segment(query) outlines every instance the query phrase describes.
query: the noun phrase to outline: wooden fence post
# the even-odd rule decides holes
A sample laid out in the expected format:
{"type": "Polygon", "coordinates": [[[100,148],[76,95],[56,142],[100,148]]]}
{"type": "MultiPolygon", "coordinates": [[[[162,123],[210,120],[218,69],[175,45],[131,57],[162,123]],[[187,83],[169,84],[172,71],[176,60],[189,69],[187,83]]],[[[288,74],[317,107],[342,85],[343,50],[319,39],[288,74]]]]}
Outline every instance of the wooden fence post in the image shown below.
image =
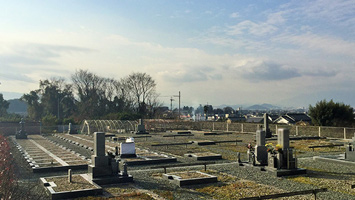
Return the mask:
{"type": "Polygon", "coordinates": [[[346,128],[344,128],[344,141],[346,138],[346,128]]]}
{"type": "Polygon", "coordinates": [[[321,127],[319,125],[319,131],[318,136],[321,137],[321,127]]]}
{"type": "Polygon", "coordinates": [[[244,131],[244,126],[242,122],[241,127],[241,133],[245,132],[244,131]]]}

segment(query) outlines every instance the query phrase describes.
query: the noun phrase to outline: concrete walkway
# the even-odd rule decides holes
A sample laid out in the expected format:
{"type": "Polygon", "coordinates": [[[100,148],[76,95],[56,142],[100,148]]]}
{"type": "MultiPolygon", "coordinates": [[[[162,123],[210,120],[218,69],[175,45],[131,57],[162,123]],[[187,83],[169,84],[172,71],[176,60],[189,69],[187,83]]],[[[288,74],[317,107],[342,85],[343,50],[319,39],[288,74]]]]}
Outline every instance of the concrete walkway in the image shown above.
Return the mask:
{"type": "Polygon", "coordinates": [[[60,158],[55,155],[39,144],[33,140],[31,139],[28,140],[30,141],[39,148],[55,160],[63,166],[69,166],[69,164],[64,161],[60,158]]]}

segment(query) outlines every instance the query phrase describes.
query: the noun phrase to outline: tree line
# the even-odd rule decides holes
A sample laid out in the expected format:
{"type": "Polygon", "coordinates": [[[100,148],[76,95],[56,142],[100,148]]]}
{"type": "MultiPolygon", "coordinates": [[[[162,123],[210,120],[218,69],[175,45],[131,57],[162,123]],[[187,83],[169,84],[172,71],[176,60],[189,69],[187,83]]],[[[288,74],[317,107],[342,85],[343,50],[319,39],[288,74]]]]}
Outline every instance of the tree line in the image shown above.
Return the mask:
{"type": "Polygon", "coordinates": [[[119,80],[102,77],[87,70],[77,70],[71,77],[71,83],[66,82],[63,78],[53,78],[39,81],[39,88],[24,95],[20,98],[28,104],[28,116],[31,120],[40,121],[47,125],[74,123],[78,123],[85,119],[121,119],[125,120],[129,119],[148,118],[154,117],[156,111],[160,104],[157,100],[156,85],[155,80],[149,75],[145,73],[133,73],[119,80]]]}

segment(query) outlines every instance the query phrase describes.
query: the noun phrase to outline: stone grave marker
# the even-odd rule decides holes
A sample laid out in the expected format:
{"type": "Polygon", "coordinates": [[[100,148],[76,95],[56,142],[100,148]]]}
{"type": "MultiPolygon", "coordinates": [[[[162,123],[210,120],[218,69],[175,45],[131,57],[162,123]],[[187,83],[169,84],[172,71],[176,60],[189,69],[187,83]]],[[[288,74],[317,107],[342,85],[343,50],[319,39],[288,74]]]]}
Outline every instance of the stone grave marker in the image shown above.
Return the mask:
{"type": "Polygon", "coordinates": [[[287,129],[282,128],[277,130],[278,136],[278,143],[281,147],[282,148],[278,149],[277,150],[275,146],[275,150],[268,153],[268,168],[276,172],[276,175],[279,176],[292,175],[303,174],[307,173],[305,169],[297,168],[297,163],[296,159],[293,155],[293,148],[290,148],[289,143],[289,130],[287,129]]]}
{"type": "Polygon", "coordinates": [[[272,134],[269,128],[269,124],[268,115],[266,112],[263,117],[264,117],[264,130],[266,134],[266,138],[271,138],[272,136],[272,134]]]}
{"type": "Polygon", "coordinates": [[[19,121],[20,127],[20,131],[17,132],[15,137],[17,138],[15,139],[27,139],[27,134],[25,130],[25,122],[23,118],[22,118],[20,122],[19,121]]]}
{"type": "Polygon", "coordinates": [[[91,176],[94,178],[110,175],[111,175],[111,170],[109,164],[109,157],[105,155],[105,133],[103,132],[95,132],[94,135],[94,155],[91,156],[92,164],[93,165],[89,165],[89,173],[93,175],[91,176]]]}
{"type": "Polygon", "coordinates": [[[354,137],[352,137],[352,139],[351,143],[350,143],[346,146],[345,159],[346,160],[351,161],[355,161],[355,147],[354,149],[355,145],[355,134],[354,132],[354,137]]]}
{"type": "Polygon", "coordinates": [[[256,163],[262,165],[266,165],[267,163],[268,158],[267,149],[265,146],[265,139],[266,135],[265,131],[261,130],[257,130],[259,131],[256,131],[256,138],[255,155],[256,163]]]}
{"type": "Polygon", "coordinates": [[[71,183],[72,181],[72,170],[70,169],[68,169],[68,182],[71,183]]]}
{"type": "Polygon", "coordinates": [[[135,146],[134,138],[131,137],[126,139],[126,142],[120,143],[120,157],[123,158],[132,157],[136,157],[136,153],[135,146]]]}
{"type": "Polygon", "coordinates": [[[150,134],[146,131],[145,126],[143,120],[144,119],[139,119],[139,123],[137,127],[137,130],[136,134],[150,134]]]}
{"type": "Polygon", "coordinates": [[[286,129],[280,128],[282,129],[278,129],[278,141],[277,139],[279,146],[280,144],[283,150],[289,149],[289,131],[290,130],[286,129]]]}
{"type": "Polygon", "coordinates": [[[94,155],[91,156],[92,164],[88,166],[88,170],[89,176],[95,183],[100,184],[107,184],[127,182],[133,182],[133,177],[124,172],[118,173],[119,169],[118,159],[110,158],[105,152],[105,132],[94,132],[94,155]]]}
{"type": "Polygon", "coordinates": [[[68,134],[77,134],[77,131],[72,124],[73,123],[69,123],[68,130],[68,134]]]}

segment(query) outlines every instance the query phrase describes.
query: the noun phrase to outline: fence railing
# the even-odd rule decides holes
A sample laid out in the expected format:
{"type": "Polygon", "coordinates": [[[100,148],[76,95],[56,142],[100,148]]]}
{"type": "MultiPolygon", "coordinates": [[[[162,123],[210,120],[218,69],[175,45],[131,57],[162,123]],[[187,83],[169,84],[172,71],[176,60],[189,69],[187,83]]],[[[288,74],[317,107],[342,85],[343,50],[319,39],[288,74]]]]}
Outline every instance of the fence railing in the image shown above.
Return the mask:
{"type": "MultiPolygon", "coordinates": [[[[194,122],[190,121],[186,122],[182,121],[161,121],[145,120],[146,129],[151,132],[155,131],[178,130],[193,130],[216,131],[232,131],[242,133],[255,133],[258,129],[261,124],[255,123],[240,123],[234,122],[230,123],[224,122],[210,122],[206,121],[202,122],[194,122]]],[[[336,138],[346,139],[350,139],[355,136],[355,128],[347,127],[337,127],[315,126],[301,126],[291,125],[269,124],[269,127],[273,134],[275,134],[278,128],[286,128],[290,130],[290,135],[303,136],[314,136],[336,138]]],[[[68,125],[59,125],[55,126],[25,126],[26,131],[28,134],[51,133],[57,132],[58,133],[64,133],[68,132],[68,125]]],[[[0,134],[10,135],[14,134],[21,129],[18,125],[16,126],[8,126],[0,127],[0,134]]],[[[76,130],[80,130],[81,125],[73,125],[76,130]]]]}
{"type": "MultiPolygon", "coordinates": [[[[171,121],[150,121],[146,120],[145,123],[148,131],[181,130],[194,130],[217,131],[233,131],[243,133],[252,133],[256,132],[261,124],[257,123],[240,123],[234,122],[230,123],[226,122],[210,122],[206,121],[202,122],[185,122],[181,121],[177,122],[171,121]]],[[[290,130],[290,135],[303,136],[314,136],[336,138],[346,139],[350,139],[354,136],[355,132],[355,128],[345,127],[337,127],[315,126],[303,126],[289,125],[273,124],[269,124],[270,131],[275,134],[277,129],[282,128],[286,128],[290,130]]]]}
{"type": "MultiPolygon", "coordinates": [[[[57,125],[55,126],[25,126],[25,132],[30,135],[33,134],[38,134],[57,133],[64,133],[68,132],[69,126],[67,125],[57,125]]],[[[3,126],[5,127],[0,127],[0,134],[9,135],[13,135],[20,130],[20,127],[18,126],[3,126]]],[[[74,128],[77,130],[79,130],[80,126],[81,125],[73,125],[73,129],[74,128]]]]}

